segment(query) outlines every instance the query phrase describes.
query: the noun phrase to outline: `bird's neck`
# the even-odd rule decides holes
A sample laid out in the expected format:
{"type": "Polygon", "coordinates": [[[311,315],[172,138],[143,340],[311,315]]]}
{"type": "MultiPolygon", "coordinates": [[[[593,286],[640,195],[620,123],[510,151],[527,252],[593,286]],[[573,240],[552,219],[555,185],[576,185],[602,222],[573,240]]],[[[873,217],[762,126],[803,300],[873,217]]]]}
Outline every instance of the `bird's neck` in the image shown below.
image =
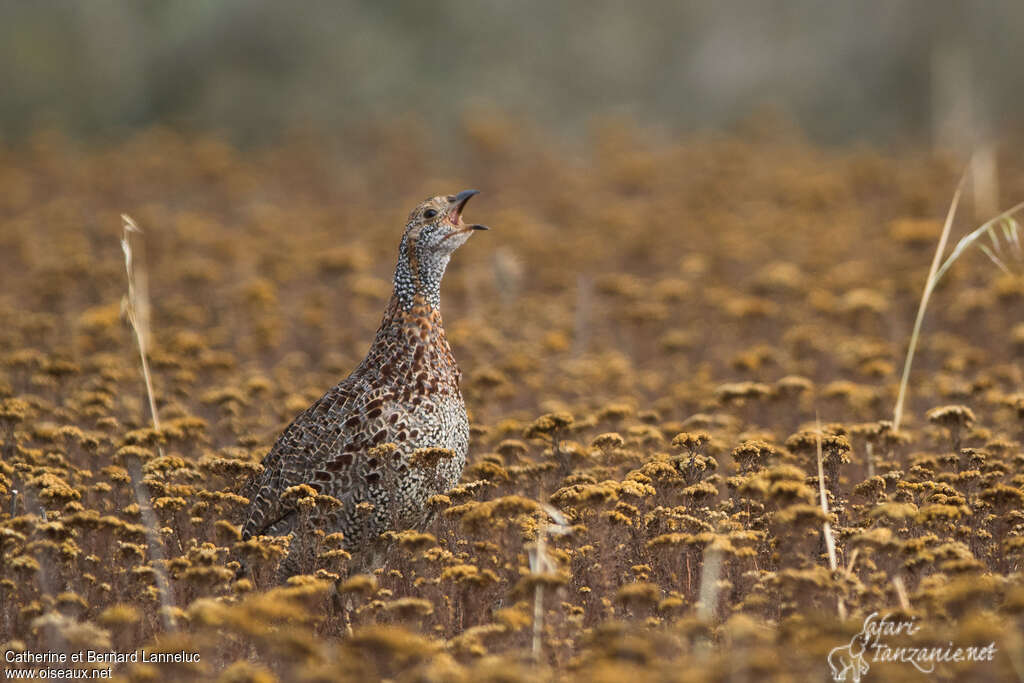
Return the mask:
{"type": "Polygon", "coordinates": [[[448,259],[448,255],[436,260],[414,253],[410,254],[404,238],[395,275],[394,290],[377,333],[373,347],[364,363],[369,363],[382,381],[407,381],[411,377],[419,378],[424,368],[432,368],[447,379],[445,386],[457,388],[460,375],[445,335],[440,310],[440,284],[448,259]]]}
{"type": "Polygon", "coordinates": [[[413,296],[413,305],[407,309],[403,307],[397,296],[393,296],[387,307],[373,346],[364,363],[367,368],[371,368],[382,382],[398,381],[407,384],[414,378],[416,382],[426,381],[424,371],[428,368],[444,380],[444,386],[456,390],[461,376],[456,364],[446,337],[440,312],[436,307],[429,305],[420,294],[413,296]]]}
{"type": "Polygon", "coordinates": [[[409,311],[420,301],[434,309],[440,309],[440,286],[451,255],[417,249],[414,242],[411,246],[407,239],[403,238],[399,252],[399,257],[395,272],[393,298],[403,310],[409,311]]]}
{"type": "Polygon", "coordinates": [[[430,304],[419,294],[413,296],[412,306],[406,309],[396,295],[392,296],[386,309],[377,336],[379,341],[393,342],[400,339],[403,346],[432,345],[442,342],[446,343],[440,310],[430,304]]]}

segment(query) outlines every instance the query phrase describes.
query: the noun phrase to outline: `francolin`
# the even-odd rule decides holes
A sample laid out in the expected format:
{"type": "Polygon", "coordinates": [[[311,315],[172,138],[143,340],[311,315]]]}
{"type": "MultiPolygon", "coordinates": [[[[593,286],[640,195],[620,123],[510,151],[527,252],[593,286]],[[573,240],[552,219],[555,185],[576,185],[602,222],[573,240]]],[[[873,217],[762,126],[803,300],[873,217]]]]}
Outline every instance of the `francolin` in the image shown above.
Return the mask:
{"type": "Polygon", "coordinates": [[[440,284],[452,254],[476,231],[487,227],[463,222],[462,211],[476,190],[466,190],[457,194],[426,199],[410,213],[400,244],[393,292],[369,352],[355,370],[292,421],[263,460],[263,470],[249,481],[243,493],[250,500],[242,530],[243,541],[259,535],[292,535],[289,553],[279,569],[279,578],[313,569],[314,530],[344,533],[343,545],[365,568],[381,558],[365,556],[381,552],[377,538],[383,531],[420,527],[428,520],[427,500],[455,485],[462,475],[468,448],[470,424],[459,388],[460,374],[445,334],[440,311],[440,284]],[[284,495],[289,488],[306,484],[318,494],[336,498],[342,505],[301,505],[296,495],[284,495]]]}

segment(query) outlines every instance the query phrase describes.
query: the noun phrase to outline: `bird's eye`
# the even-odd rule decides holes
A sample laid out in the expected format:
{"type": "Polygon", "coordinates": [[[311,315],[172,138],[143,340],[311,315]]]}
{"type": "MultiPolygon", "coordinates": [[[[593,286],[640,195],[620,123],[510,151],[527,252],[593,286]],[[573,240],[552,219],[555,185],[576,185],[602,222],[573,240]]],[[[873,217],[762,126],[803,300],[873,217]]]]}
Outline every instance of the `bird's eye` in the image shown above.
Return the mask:
{"type": "Polygon", "coordinates": [[[438,212],[434,209],[429,209],[424,212],[424,217],[428,219],[431,219],[437,216],[438,212]]]}

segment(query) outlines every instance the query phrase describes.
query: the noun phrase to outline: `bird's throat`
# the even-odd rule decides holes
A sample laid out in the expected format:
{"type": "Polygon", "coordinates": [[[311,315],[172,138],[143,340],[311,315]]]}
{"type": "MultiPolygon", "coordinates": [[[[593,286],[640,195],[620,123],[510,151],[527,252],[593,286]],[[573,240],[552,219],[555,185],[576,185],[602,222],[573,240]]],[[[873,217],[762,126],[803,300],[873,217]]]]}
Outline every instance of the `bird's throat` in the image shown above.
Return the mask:
{"type": "Polygon", "coordinates": [[[450,254],[441,254],[409,247],[403,243],[394,277],[394,296],[403,310],[410,311],[416,304],[418,299],[435,310],[440,308],[440,287],[448,263],[450,259],[450,254]]]}

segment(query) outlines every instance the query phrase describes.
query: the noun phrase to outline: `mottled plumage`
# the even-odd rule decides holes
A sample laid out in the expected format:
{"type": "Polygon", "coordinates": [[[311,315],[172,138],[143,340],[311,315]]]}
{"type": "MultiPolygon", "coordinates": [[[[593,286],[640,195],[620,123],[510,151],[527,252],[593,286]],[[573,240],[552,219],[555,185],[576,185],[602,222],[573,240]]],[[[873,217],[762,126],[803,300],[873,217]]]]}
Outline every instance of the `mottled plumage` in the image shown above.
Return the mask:
{"type": "Polygon", "coordinates": [[[468,449],[468,420],[459,387],[460,373],[446,338],[439,309],[441,280],[451,255],[481,225],[465,225],[460,212],[476,191],[427,199],[411,213],[400,244],[392,297],[367,356],[352,373],[293,420],[263,460],[263,471],[249,482],[244,492],[250,501],[242,529],[243,540],[256,536],[294,534],[288,559],[282,564],[282,575],[308,570],[308,534],[311,529],[344,533],[346,548],[359,553],[385,530],[417,527],[426,520],[426,499],[453,486],[460,478],[468,449]],[[281,495],[290,487],[302,484],[342,502],[341,507],[331,510],[314,509],[309,519],[303,519],[293,498],[281,495]],[[417,448],[448,448],[454,455],[426,465],[410,458],[417,448]],[[397,451],[369,453],[372,447],[395,443],[397,451]]]}

